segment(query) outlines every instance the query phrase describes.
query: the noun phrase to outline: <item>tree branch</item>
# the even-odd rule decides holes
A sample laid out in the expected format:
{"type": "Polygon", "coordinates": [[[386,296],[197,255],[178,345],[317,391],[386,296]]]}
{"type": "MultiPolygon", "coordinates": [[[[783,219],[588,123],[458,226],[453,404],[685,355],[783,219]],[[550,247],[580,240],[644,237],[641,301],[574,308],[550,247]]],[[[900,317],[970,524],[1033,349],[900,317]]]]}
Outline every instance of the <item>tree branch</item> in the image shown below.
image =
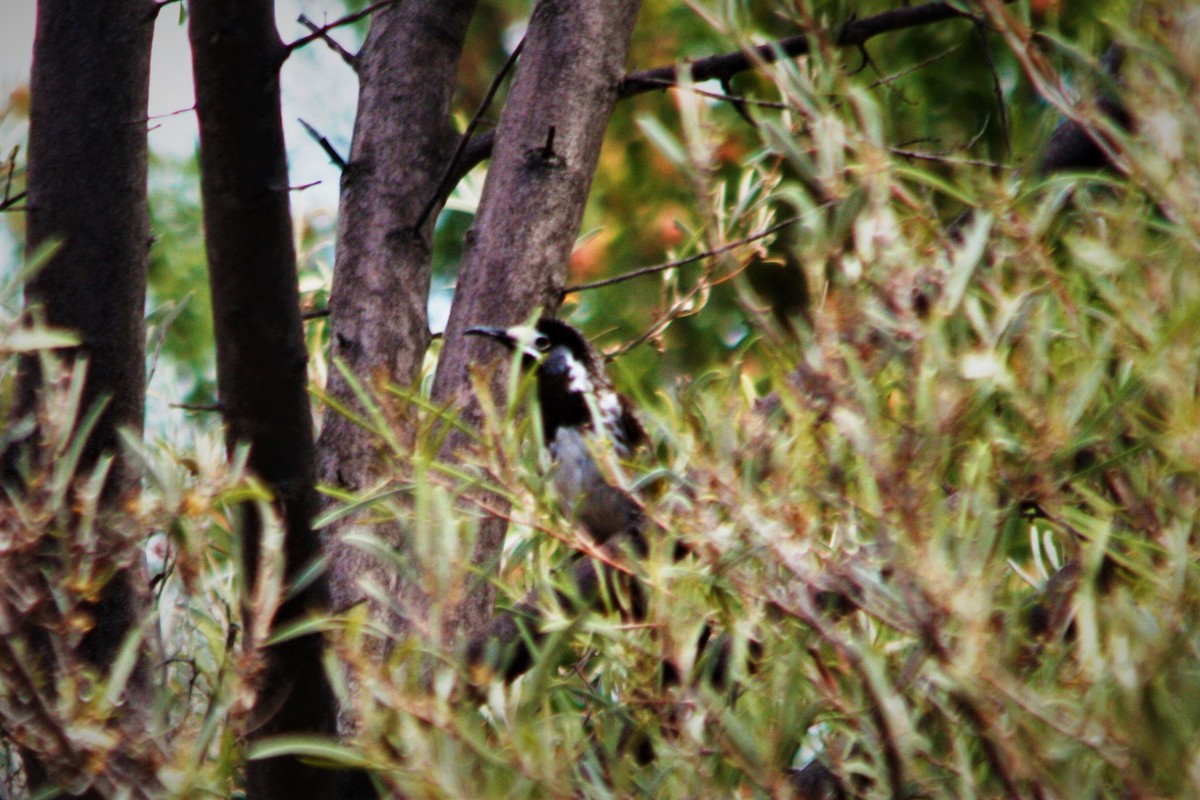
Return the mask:
{"type": "MultiPolygon", "coordinates": [[[[729,92],[716,92],[705,90],[693,85],[686,88],[692,93],[704,97],[741,105],[783,110],[794,107],[790,104],[783,102],[755,99],[740,95],[736,95],[729,92]]],[[[659,80],[660,88],[671,88],[676,87],[676,82],[669,80],[659,80]]],[[[652,78],[646,78],[647,82],[657,80],[652,78]]]]}
{"type": "Polygon", "coordinates": [[[305,15],[301,14],[296,21],[303,25],[324,42],[341,57],[343,61],[357,73],[358,69],[357,57],[346,49],[329,35],[328,31],[324,30],[313,22],[305,15]]]}
{"type": "Polygon", "coordinates": [[[421,211],[413,228],[413,236],[419,239],[424,224],[434,208],[443,200],[452,186],[457,184],[466,173],[456,174],[456,168],[461,161],[485,112],[490,105],[504,78],[514,65],[524,46],[525,41],[522,37],[492,81],[484,97],[461,137],[454,153],[450,159],[435,191],[421,211]],[[451,183],[451,176],[457,176],[451,183]]]}
{"type": "Polygon", "coordinates": [[[329,141],[312,126],[303,119],[298,118],[299,122],[305,130],[321,147],[329,157],[332,163],[334,164],[342,171],[346,170],[347,164],[345,159],[333,146],[329,141]]]}
{"type": "Polygon", "coordinates": [[[329,31],[353,23],[395,3],[398,0],[380,0],[356,12],[344,16],[330,23],[315,29],[308,35],[300,38],[284,46],[284,60],[296,50],[319,39],[324,39],[329,31]]]}
{"type": "Polygon", "coordinates": [[[3,200],[0,204],[1,209],[9,204],[16,168],[16,159],[19,152],[20,144],[13,147],[7,160],[7,171],[3,196],[3,200]]]}
{"type": "Polygon", "coordinates": [[[986,59],[992,79],[992,87],[997,106],[1003,146],[1003,156],[1006,160],[1011,152],[1007,109],[996,64],[987,37],[987,31],[982,21],[977,20],[974,27],[981,44],[982,52],[986,59]]]}
{"type": "MultiPolygon", "coordinates": [[[[877,35],[959,18],[974,19],[970,15],[947,2],[933,2],[918,6],[901,8],[845,23],[834,42],[840,46],[859,46],[877,35]]],[[[700,82],[712,79],[725,80],[737,74],[778,60],[795,58],[810,52],[809,35],[803,34],[755,47],[750,50],[707,57],[683,66],[690,67],[693,82],[700,82]]],[[[677,85],[680,65],[674,64],[628,74],[623,80],[618,94],[621,99],[677,85]]],[[[494,133],[490,131],[472,139],[465,147],[463,154],[449,174],[448,186],[453,186],[478,164],[490,157],[494,141],[494,133]]]]}
{"type": "Polygon", "coordinates": [[[22,191],[17,194],[0,201],[0,212],[17,212],[26,210],[26,206],[12,208],[15,204],[26,198],[28,192],[22,191]]]}
{"type": "MultiPolygon", "coordinates": [[[[689,69],[692,81],[697,83],[713,79],[721,80],[762,65],[799,57],[810,52],[811,34],[805,33],[738,52],[707,57],[685,65],[668,65],[627,75],[619,92],[622,99],[677,83],[680,69],[689,69]]],[[[931,2],[923,5],[896,9],[846,23],[836,37],[835,44],[839,46],[860,46],[877,35],[956,18],[973,18],[948,2],[931,2]]]]}
{"type": "Polygon", "coordinates": [[[771,235],[801,220],[807,214],[800,214],[774,224],[763,230],[740,239],[725,244],[718,247],[680,259],[655,265],[639,268],[623,274],[592,282],[567,286],[560,290],[562,296],[572,293],[604,287],[696,262],[728,251],[771,235]]]}

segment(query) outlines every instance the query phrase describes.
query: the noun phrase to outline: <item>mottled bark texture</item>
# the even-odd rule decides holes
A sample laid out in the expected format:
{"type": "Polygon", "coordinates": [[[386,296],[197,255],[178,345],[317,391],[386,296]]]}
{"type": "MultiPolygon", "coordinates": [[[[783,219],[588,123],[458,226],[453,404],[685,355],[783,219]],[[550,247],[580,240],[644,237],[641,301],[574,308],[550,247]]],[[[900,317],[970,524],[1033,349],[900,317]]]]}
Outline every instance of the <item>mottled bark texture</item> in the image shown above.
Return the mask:
{"type": "MultiPolygon", "coordinates": [[[[407,0],[375,13],[358,60],[360,92],[350,159],[343,177],[335,271],[330,305],[332,357],[379,397],[387,384],[409,386],[418,376],[430,339],[426,309],[430,282],[432,229],[436,211],[418,232],[413,229],[420,212],[433,193],[458,140],[449,113],[463,44],[476,0],[407,0]]],[[[334,411],[325,411],[318,450],[318,475],[321,482],[349,491],[361,491],[386,479],[386,467],[377,438],[334,411]]],[[[340,610],[364,600],[361,580],[373,581],[393,596],[407,594],[401,577],[362,551],[341,542],[340,535],[354,520],[348,518],[324,531],[334,606],[340,610]]],[[[326,394],[338,404],[358,409],[359,403],[344,377],[332,370],[326,394]]],[[[399,526],[379,527],[372,531],[397,550],[405,548],[399,526]]],[[[399,631],[404,629],[404,619],[379,619],[386,611],[372,600],[372,616],[399,631]]]]}
{"type": "MultiPolygon", "coordinates": [[[[480,338],[462,335],[474,325],[508,326],[527,319],[536,309],[555,310],[613,106],[618,98],[631,35],[640,4],[639,0],[598,0],[588,3],[542,0],[532,12],[521,60],[497,129],[493,153],[478,213],[467,240],[445,342],[434,383],[435,401],[451,404],[471,420],[478,417],[478,403],[471,390],[468,364],[501,360],[496,348],[480,338]]],[[[482,629],[492,618],[494,590],[487,578],[477,581],[449,622],[459,635],[482,629]]],[[[480,525],[472,560],[487,574],[493,572],[502,547],[505,525],[501,518],[487,518],[480,525]]],[[[497,379],[492,387],[499,398],[502,385],[497,379]]],[[[463,442],[452,434],[450,447],[463,442]]]]}
{"type": "MultiPolygon", "coordinates": [[[[319,554],[318,540],[310,525],[315,508],[313,428],[307,387],[306,352],[301,321],[280,102],[279,70],[286,52],[276,30],[272,0],[192,0],[188,9],[200,134],[200,163],[205,235],[216,339],[218,388],[229,447],[249,444],[249,468],[270,487],[285,526],[285,580],[319,554]]],[[[336,714],[334,698],[321,662],[322,640],[310,634],[269,647],[265,652],[266,663],[249,737],[256,739],[282,733],[334,733],[336,714]]],[[[329,797],[333,791],[333,774],[290,757],[252,761],[246,765],[249,798],[329,797]]],[[[326,584],[319,580],[281,604],[273,624],[285,624],[328,602],[326,584]]],[[[244,561],[248,583],[255,579],[262,522],[255,506],[242,508],[244,561]]]]}
{"type": "MultiPolygon", "coordinates": [[[[82,411],[107,403],[83,449],[77,473],[85,476],[103,454],[118,452],[118,429],[141,430],[145,389],[143,312],[150,239],[147,199],[147,108],[150,54],[155,6],[151,0],[123,0],[99,4],[86,0],[41,0],[38,5],[32,69],[27,194],[27,251],[32,253],[49,242],[61,242],[60,250],[25,286],[26,307],[37,308],[46,323],[78,332],[82,343],[75,351],[59,353],[69,360],[87,358],[88,370],[82,398],[82,411]]],[[[102,668],[110,663],[143,607],[145,581],[139,570],[132,568],[116,572],[91,610],[96,624],[81,643],[81,657],[102,668]]],[[[41,379],[36,357],[22,360],[17,391],[17,414],[33,412],[41,379]]],[[[118,457],[104,488],[103,503],[111,508],[137,483],[135,474],[118,457]]],[[[18,466],[40,438],[36,433],[4,454],[6,480],[19,483],[18,466]]],[[[36,754],[25,752],[31,791],[65,765],[41,764],[36,754]]],[[[50,651],[39,629],[22,632],[50,651]]],[[[136,674],[130,688],[136,692],[145,673],[136,674]]],[[[100,797],[104,789],[92,788],[81,796],[100,797]]],[[[47,542],[47,556],[52,554],[55,542],[47,542]]]]}

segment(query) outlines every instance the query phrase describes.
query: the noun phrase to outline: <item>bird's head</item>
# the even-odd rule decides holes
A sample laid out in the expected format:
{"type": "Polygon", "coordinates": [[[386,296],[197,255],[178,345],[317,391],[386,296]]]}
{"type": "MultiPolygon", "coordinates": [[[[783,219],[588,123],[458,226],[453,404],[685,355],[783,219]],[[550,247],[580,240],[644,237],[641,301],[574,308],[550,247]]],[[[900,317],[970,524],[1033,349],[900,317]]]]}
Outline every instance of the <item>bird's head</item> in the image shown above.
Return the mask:
{"type": "Polygon", "coordinates": [[[604,369],[602,358],[582,334],[568,323],[544,316],[531,326],[521,325],[508,328],[474,327],[465,333],[491,338],[510,350],[521,354],[523,367],[536,371],[538,394],[547,440],[552,442],[558,427],[595,427],[594,416],[598,413],[600,425],[612,434],[619,447],[629,449],[645,437],[626,401],[617,394],[604,369]]]}
{"type": "Polygon", "coordinates": [[[505,328],[480,326],[469,329],[465,333],[491,338],[511,351],[521,353],[523,367],[536,369],[540,385],[545,382],[547,389],[554,388],[565,393],[576,392],[589,392],[610,385],[599,355],[579,331],[568,323],[544,316],[534,326],[522,325],[505,328]]]}

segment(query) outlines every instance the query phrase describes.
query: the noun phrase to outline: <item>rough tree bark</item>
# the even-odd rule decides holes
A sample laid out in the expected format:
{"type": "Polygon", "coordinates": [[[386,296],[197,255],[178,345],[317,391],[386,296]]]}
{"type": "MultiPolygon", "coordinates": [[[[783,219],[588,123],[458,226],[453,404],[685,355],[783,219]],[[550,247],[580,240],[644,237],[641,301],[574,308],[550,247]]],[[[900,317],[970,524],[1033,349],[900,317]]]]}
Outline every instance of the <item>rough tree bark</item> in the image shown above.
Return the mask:
{"type": "MultiPolygon", "coordinates": [[[[477,418],[479,405],[472,394],[467,368],[473,362],[498,360],[496,349],[477,337],[463,336],[465,330],[479,324],[507,326],[527,319],[537,308],[555,311],[613,105],[618,98],[631,35],[641,0],[600,0],[590,3],[541,0],[532,13],[520,63],[496,133],[494,150],[476,219],[468,235],[446,337],[434,383],[434,400],[460,408],[467,419],[477,418]]],[[[489,581],[478,581],[449,620],[456,637],[481,629],[491,621],[494,590],[489,581]]],[[[505,524],[501,518],[484,519],[477,536],[473,561],[489,573],[502,548],[505,524]]],[[[500,397],[502,384],[495,380],[494,391],[500,397]]]]}
{"type": "MultiPolygon", "coordinates": [[[[117,450],[117,431],[122,425],[141,430],[145,390],[143,313],[150,239],[147,197],[147,109],[150,53],[155,5],[151,0],[132,0],[100,6],[83,0],[43,0],[38,9],[31,88],[27,217],[27,251],[31,253],[47,242],[61,240],[61,249],[25,286],[26,306],[40,308],[47,324],[77,331],[83,340],[76,354],[89,360],[82,408],[107,400],[107,405],[85,447],[80,469],[86,471],[102,453],[117,450]]],[[[30,409],[41,378],[34,359],[24,362],[20,390],[23,410],[30,409]]],[[[106,488],[111,496],[130,484],[124,467],[118,462],[106,488]]],[[[120,631],[115,635],[95,644],[104,652],[119,643],[120,631]]]]}
{"type": "MultiPolygon", "coordinates": [[[[280,107],[279,69],[288,52],[277,35],[272,0],[193,0],[188,9],[200,134],[200,162],[205,234],[216,338],[218,386],[228,445],[249,444],[249,466],[271,489],[285,526],[285,581],[319,554],[319,544],[310,524],[315,509],[313,428],[307,388],[307,357],[300,313],[287,170],[280,107]]],[[[311,634],[268,647],[250,737],[260,738],[284,732],[334,733],[336,716],[335,701],[321,662],[322,641],[311,634]]],[[[247,767],[248,795],[255,798],[328,797],[334,789],[333,773],[307,765],[292,757],[251,761],[247,767]]],[[[286,623],[328,603],[326,583],[319,579],[280,605],[274,623],[286,623]]],[[[258,562],[262,522],[255,506],[243,507],[244,568],[252,585],[258,562]]]]}
{"type": "MultiPolygon", "coordinates": [[[[430,283],[433,213],[419,231],[414,230],[420,211],[436,189],[457,140],[449,112],[464,40],[476,0],[409,0],[375,13],[358,60],[360,91],[351,155],[343,177],[335,271],[330,306],[333,333],[332,356],[374,391],[390,384],[411,385],[419,373],[430,339],[426,310],[430,283]]],[[[322,482],[350,491],[366,489],[386,478],[377,438],[331,410],[323,417],[318,454],[318,476],[322,482]]],[[[340,542],[339,535],[353,520],[345,520],[326,531],[334,606],[341,609],[364,600],[360,580],[374,580],[394,596],[404,593],[399,575],[382,567],[366,553],[340,542]]],[[[351,388],[336,370],[331,373],[326,392],[333,401],[351,408],[358,406],[351,388]]],[[[391,546],[403,550],[402,534],[396,527],[375,530],[391,546]]],[[[404,629],[404,619],[387,620],[397,631],[404,629]]],[[[372,605],[375,619],[384,611],[372,605]]]]}
{"type": "MultiPolygon", "coordinates": [[[[150,240],[147,198],[147,109],[150,55],[155,7],[153,0],[128,0],[99,4],[83,0],[43,0],[38,4],[31,87],[27,203],[27,253],[49,242],[61,241],[61,249],[25,287],[26,307],[38,307],[46,323],[78,332],[83,344],[66,358],[87,358],[88,368],[81,409],[107,403],[83,450],[78,472],[85,475],[103,454],[118,451],[118,428],[141,430],[145,389],[143,311],[150,240]]],[[[110,663],[143,606],[145,578],[133,568],[115,573],[92,610],[96,625],[82,641],[82,656],[102,668],[110,663]]],[[[22,361],[17,392],[17,414],[33,410],[41,380],[36,358],[22,361]]],[[[104,502],[113,507],[137,479],[118,456],[104,488],[104,502]]],[[[45,775],[34,754],[25,756],[32,791],[45,775]]],[[[22,452],[19,446],[5,454],[7,479],[11,479],[22,452]]],[[[99,798],[103,789],[94,788],[82,796],[99,798]]],[[[27,633],[38,642],[38,630],[27,633]]]]}

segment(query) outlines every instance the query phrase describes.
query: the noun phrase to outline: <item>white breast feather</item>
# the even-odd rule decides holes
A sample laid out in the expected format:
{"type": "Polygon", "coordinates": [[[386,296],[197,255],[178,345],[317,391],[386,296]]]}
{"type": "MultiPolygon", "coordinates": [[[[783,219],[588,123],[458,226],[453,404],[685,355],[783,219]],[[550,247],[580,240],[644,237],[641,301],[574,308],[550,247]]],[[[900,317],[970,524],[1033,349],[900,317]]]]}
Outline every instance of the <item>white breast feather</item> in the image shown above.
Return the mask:
{"type": "Polygon", "coordinates": [[[585,394],[593,391],[594,387],[586,366],[574,357],[569,360],[569,377],[568,390],[585,394]]]}
{"type": "MultiPolygon", "coordinates": [[[[602,392],[599,397],[597,402],[602,430],[621,431],[620,422],[623,412],[619,397],[615,392],[602,392]]],[[[629,456],[628,445],[622,438],[618,437],[614,439],[613,445],[620,455],[629,456]]]]}

